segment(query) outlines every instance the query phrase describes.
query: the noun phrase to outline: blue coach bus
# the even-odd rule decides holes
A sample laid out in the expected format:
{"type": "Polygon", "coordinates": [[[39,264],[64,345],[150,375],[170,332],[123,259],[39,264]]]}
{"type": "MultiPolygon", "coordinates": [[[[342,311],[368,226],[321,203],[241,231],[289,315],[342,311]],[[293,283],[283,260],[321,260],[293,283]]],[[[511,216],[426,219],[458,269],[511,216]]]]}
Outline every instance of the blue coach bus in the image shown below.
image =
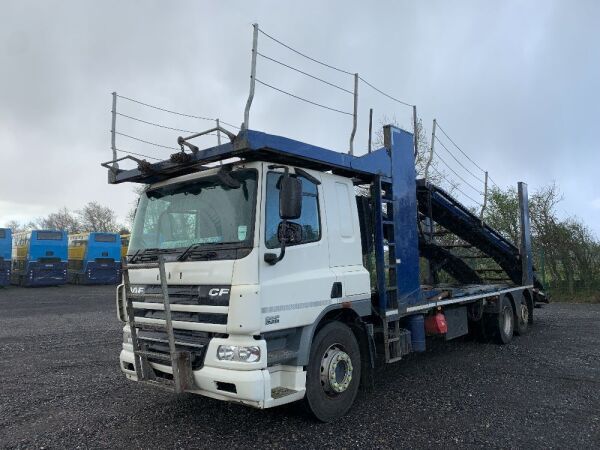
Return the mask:
{"type": "Polygon", "coordinates": [[[121,237],[116,233],[96,232],[69,234],[68,259],[68,275],[70,283],[79,284],[119,284],[121,277],[121,237]]]}
{"type": "Polygon", "coordinates": [[[13,259],[11,279],[13,284],[18,284],[24,286],[48,286],[65,284],[67,280],[67,232],[59,230],[33,230],[14,234],[13,239],[12,253],[13,259]]]}
{"type": "Polygon", "coordinates": [[[10,284],[11,264],[12,240],[12,233],[11,229],[7,228],[0,228],[0,286],[5,286],[10,284]]]}

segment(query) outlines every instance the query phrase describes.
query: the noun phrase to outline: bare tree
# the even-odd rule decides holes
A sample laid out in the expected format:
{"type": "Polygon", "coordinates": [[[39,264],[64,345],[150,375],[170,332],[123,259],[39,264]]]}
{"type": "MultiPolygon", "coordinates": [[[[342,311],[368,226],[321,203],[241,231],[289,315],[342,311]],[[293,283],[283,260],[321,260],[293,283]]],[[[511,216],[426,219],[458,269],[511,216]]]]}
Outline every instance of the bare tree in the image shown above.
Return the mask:
{"type": "Polygon", "coordinates": [[[31,221],[26,223],[21,223],[15,220],[11,220],[5,224],[5,227],[11,229],[13,233],[24,231],[29,231],[29,230],[37,228],[37,227],[36,223],[31,221]]]}
{"type": "MultiPolygon", "coordinates": [[[[417,119],[417,153],[415,157],[415,167],[417,178],[423,178],[425,174],[425,168],[430,155],[431,144],[426,130],[423,125],[421,117],[417,119]]],[[[384,147],[383,125],[393,125],[399,128],[405,128],[400,125],[395,117],[390,118],[385,115],[380,122],[378,130],[375,134],[373,141],[374,148],[384,147]]],[[[428,180],[435,184],[440,184],[443,179],[449,179],[441,168],[440,170],[437,160],[433,159],[428,172],[428,180]]],[[[448,186],[444,186],[451,192],[456,188],[456,183],[447,182],[448,186]]],[[[413,132],[411,125],[410,132],[413,132]]]]}
{"type": "Polygon", "coordinates": [[[47,217],[38,219],[37,224],[39,228],[51,229],[64,230],[70,233],[76,233],[81,231],[81,225],[76,216],[65,207],[56,212],[49,214],[47,217]]]}
{"type": "Polygon", "coordinates": [[[21,231],[22,231],[22,227],[20,223],[18,221],[12,220],[10,221],[5,223],[5,228],[7,228],[11,229],[13,233],[15,233],[21,231]]]}
{"type": "Polygon", "coordinates": [[[116,220],[116,215],[114,211],[108,207],[100,205],[99,203],[92,201],[76,212],[79,217],[82,231],[88,231],[117,232],[120,228],[116,220]]]}

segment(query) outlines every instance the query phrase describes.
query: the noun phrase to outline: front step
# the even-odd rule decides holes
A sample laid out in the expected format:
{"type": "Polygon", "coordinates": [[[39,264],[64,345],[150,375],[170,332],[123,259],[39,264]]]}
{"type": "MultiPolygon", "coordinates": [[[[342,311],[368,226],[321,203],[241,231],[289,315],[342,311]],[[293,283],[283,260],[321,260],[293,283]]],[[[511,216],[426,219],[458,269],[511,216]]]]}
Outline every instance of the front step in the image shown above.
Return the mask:
{"type": "Polygon", "coordinates": [[[385,362],[389,364],[398,361],[405,355],[411,352],[411,336],[410,331],[400,327],[399,320],[396,318],[390,320],[386,317],[382,329],[384,345],[385,362]]]}
{"type": "Polygon", "coordinates": [[[291,395],[296,394],[298,391],[284,387],[276,387],[271,390],[271,396],[273,399],[277,399],[285,397],[291,395]]]}

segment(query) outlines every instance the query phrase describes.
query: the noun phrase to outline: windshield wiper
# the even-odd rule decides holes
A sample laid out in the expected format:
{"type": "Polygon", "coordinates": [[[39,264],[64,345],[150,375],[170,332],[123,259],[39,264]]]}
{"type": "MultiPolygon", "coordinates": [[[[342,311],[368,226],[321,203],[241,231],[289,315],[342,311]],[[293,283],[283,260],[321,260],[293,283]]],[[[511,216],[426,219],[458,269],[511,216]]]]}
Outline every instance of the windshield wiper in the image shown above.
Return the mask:
{"type": "MultiPolygon", "coordinates": [[[[196,243],[192,244],[185,249],[177,259],[178,261],[182,261],[186,259],[195,249],[207,244],[201,243],[196,243]]],[[[198,258],[203,259],[212,259],[216,257],[217,253],[213,251],[208,251],[204,253],[197,256],[198,258]]]]}
{"type": "Polygon", "coordinates": [[[141,250],[141,249],[136,251],[129,259],[128,263],[135,263],[136,259],[138,259],[142,257],[146,252],[151,251],[157,251],[160,249],[156,248],[148,248],[141,250]]]}

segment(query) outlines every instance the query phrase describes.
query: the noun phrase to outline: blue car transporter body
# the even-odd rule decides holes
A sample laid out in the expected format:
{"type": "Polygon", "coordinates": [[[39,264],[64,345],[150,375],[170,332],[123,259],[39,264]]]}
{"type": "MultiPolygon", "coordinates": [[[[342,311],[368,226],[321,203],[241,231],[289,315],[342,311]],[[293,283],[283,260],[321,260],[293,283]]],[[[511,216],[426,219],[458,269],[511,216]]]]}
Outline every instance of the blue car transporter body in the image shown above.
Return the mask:
{"type": "Polygon", "coordinates": [[[67,231],[55,230],[33,230],[26,232],[16,233],[13,237],[13,269],[11,277],[13,284],[18,284],[24,286],[46,286],[61,285],[67,283],[67,231]]]}
{"type": "Polygon", "coordinates": [[[5,286],[10,284],[11,265],[12,239],[12,233],[11,229],[7,228],[0,228],[0,286],[5,286]]]}
{"type": "MultiPolygon", "coordinates": [[[[548,302],[533,271],[526,185],[519,182],[521,232],[519,248],[484,223],[449,194],[433,184],[416,179],[413,135],[391,125],[384,127],[384,147],[359,157],[252,130],[242,130],[237,136],[227,133],[232,142],[201,150],[187,141],[212,130],[179,140],[183,151],[155,164],[129,156],[102,164],[109,169],[109,183],[136,182],[157,187],[170,183],[192,183],[197,172],[210,171],[235,188],[228,173],[241,164],[262,165],[260,171],[285,170],[282,180],[290,173],[308,180],[316,174],[324,183],[318,187],[319,204],[328,222],[340,208],[325,195],[329,180],[357,185],[370,194],[355,196],[357,206],[345,218],[359,225],[364,268],[374,265],[369,298],[345,298],[346,282],[334,282],[331,291],[316,298],[305,298],[294,291],[293,305],[285,295],[266,299],[268,284],[262,285],[263,273],[280,283],[295,276],[285,268],[295,266],[297,272],[320,269],[309,258],[300,266],[293,252],[317,252],[311,244],[285,249],[288,239],[295,243],[294,227],[287,228],[288,206],[298,194],[280,194],[281,248],[258,257],[263,242],[258,237],[247,251],[235,257],[221,251],[223,259],[245,264],[246,272],[229,274],[226,292],[241,292],[251,274],[253,294],[258,297],[253,307],[233,295],[231,302],[217,308],[204,299],[193,306],[175,290],[182,273],[192,273],[186,283],[213,286],[209,268],[227,264],[218,260],[218,251],[208,252],[196,244],[184,249],[139,249],[129,256],[117,300],[120,319],[127,322],[121,369],[132,379],[150,384],[172,383],[175,392],[187,391],[266,408],[306,397],[314,414],[322,420],[331,420],[345,412],[354,399],[355,390],[351,367],[361,366],[361,383],[373,382],[375,365],[395,362],[410,351],[424,352],[426,334],[451,339],[473,331],[505,344],[532,324],[535,303],[548,302]],[[486,256],[505,276],[505,282],[486,281],[485,273],[436,240],[427,227],[433,221],[437,233],[453,234],[486,256]],[[261,374],[217,360],[215,340],[225,348],[234,348],[243,339],[264,347],[257,366],[261,374]],[[337,350],[335,362],[311,344],[330,338],[332,320],[352,330],[361,347],[358,357],[337,350]],[[451,275],[455,283],[420,285],[420,257],[429,260],[434,281],[439,270],[451,275]],[[208,331],[191,343],[176,342],[175,337],[190,329],[208,331]],[[123,170],[114,164],[125,159],[137,161],[137,169],[123,170]],[[190,323],[180,311],[199,311],[200,323],[190,323]],[[207,165],[237,157],[242,161],[215,168],[207,165]],[[302,311],[314,311],[314,320],[300,323],[302,311]],[[206,316],[225,315],[223,325],[216,326],[206,316]],[[244,331],[246,317],[258,317],[250,332],[244,331]],[[257,388],[251,391],[247,381],[251,375],[256,377],[257,388]],[[341,406],[334,411],[327,411],[333,397],[341,406]],[[329,368],[325,375],[313,372],[324,365],[329,368]],[[162,298],[150,305],[144,296],[162,298]],[[157,295],[157,285],[162,285],[162,295],[157,295]],[[145,330],[146,325],[163,328],[145,330]],[[193,151],[184,154],[184,145],[193,151]],[[196,262],[186,260],[196,254],[196,262]]],[[[257,211],[256,226],[261,226],[263,212],[257,211]]],[[[326,237],[336,246],[337,235],[333,232],[326,237]]]]}
{"type": "Polygon", "coordinates": [[[118,284],[121,279],[121,236],[117,233],[92,232],[69,235],[69,254],[68,277],[70,283],[79,284],[118,284]]]}

